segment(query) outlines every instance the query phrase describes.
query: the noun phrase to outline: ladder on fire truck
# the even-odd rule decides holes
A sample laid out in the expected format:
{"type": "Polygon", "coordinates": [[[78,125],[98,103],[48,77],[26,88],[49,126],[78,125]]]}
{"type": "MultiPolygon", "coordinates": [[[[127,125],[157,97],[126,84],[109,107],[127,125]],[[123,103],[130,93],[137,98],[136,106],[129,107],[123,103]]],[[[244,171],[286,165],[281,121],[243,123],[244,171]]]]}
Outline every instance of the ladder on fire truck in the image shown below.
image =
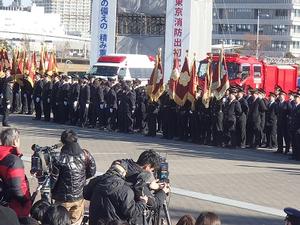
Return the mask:
{"type": "Polygon", "coordinates": [[[294,58],[290,58],[274,57],[266,57],[262,60],[266,63],[272,65],[295,65],[296,63],[296,59],[294,58]]]}

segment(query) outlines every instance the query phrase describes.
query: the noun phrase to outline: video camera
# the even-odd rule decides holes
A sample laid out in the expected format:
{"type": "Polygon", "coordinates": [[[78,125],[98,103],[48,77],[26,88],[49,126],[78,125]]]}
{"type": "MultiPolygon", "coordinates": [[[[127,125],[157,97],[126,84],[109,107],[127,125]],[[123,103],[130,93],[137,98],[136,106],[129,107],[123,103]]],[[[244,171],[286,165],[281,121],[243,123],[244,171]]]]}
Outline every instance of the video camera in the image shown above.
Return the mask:
{"type": "Polygon", "coordinates": [[[165,157],[160,157],[160,166],[157,172],[157,180],[158,178],[160,182],[170,183],[169,182],[169,165],[165,157]]]}
{"type": "Polygon", "coordinates": [[[52,172],[52,166],[53,158],[57,157],[59,153],[60,152],[55,152],[54,150],[62,146],[64,144],[60,143],[52,146],[48,146],[42,147],[35,144],[31,147],[34,152],[32,156],[31,157],[31,168],[30,173],[36,177],[39,185],[36,191],[31,196],[32,201],[33,203],[39,191],[41,191],[42,200],[43,199],[47,200],[48,202],[52,202],[50,195],[51,184],[50,181],[50,176],[52,172]]]}
{"type": "Polygon", "coordinates": [[[64,144],[60,143],[52,146],[48,146],[42,147],[38,145],[34,144],[31,148],[34,152],[32,156],[31,157],[31,174],[33,174],[38,178],[42,177],[51,172],[51,168],[52,160],[53,157],[59,153],[54,151],[54,150],[62,146],[64,144]]]}

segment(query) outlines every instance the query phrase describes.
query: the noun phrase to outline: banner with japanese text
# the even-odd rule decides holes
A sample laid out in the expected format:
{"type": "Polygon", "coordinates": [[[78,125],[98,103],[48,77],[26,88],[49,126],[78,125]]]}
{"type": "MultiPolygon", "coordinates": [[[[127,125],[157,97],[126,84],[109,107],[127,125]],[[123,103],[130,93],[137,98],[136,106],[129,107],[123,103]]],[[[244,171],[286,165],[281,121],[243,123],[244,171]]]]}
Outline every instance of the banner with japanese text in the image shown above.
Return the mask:
{"type": "Polygon", "coordinates": [[[90,64],[92,65],[97,62],[97,60],[100,56],[115,53],[115,44],[116,26],[117,14],[116,16],[117,4],[117,0],[99,0],[97,1],[93,1],[92,12],[91,38],[91,45],[90,64]]]}

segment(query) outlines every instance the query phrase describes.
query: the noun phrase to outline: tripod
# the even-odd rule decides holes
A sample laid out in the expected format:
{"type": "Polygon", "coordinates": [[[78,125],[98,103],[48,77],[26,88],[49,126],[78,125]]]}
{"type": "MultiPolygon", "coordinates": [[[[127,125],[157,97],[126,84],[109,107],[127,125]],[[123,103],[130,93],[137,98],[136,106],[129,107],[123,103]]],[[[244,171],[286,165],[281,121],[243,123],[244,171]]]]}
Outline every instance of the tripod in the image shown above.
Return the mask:
{"type": "MultiPolygon", "coordinates": [[[[171,225],[171,221],[169,212],[167,204],[167,202],[165,199],[164,202],[162,206],[165,216],[164,218],[162,217],[160,211],[161,213],[161,209],[155,214],[157,215],[154,215],[153,221],[153,225],[171,225]]],[[[143,225],[147,225],[149,224],[145,223],[145,219],[142,221],[144,222],[143,225]]]]}

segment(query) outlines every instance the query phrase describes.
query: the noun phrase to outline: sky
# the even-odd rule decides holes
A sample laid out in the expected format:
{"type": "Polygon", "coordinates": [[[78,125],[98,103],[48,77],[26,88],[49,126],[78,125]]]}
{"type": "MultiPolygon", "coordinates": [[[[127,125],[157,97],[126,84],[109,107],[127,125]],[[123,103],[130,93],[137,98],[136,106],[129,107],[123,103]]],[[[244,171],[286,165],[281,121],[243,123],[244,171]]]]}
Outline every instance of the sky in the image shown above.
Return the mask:
{"type": "MultiPolygon", "coordinates": [[[[21,0],[23,6],[27,6],[31,5],[31,0],[21,0]]],[[[3,0],[3,5],[6,6],[10,5],[11,4],[13,0],[3,0]]]]}

